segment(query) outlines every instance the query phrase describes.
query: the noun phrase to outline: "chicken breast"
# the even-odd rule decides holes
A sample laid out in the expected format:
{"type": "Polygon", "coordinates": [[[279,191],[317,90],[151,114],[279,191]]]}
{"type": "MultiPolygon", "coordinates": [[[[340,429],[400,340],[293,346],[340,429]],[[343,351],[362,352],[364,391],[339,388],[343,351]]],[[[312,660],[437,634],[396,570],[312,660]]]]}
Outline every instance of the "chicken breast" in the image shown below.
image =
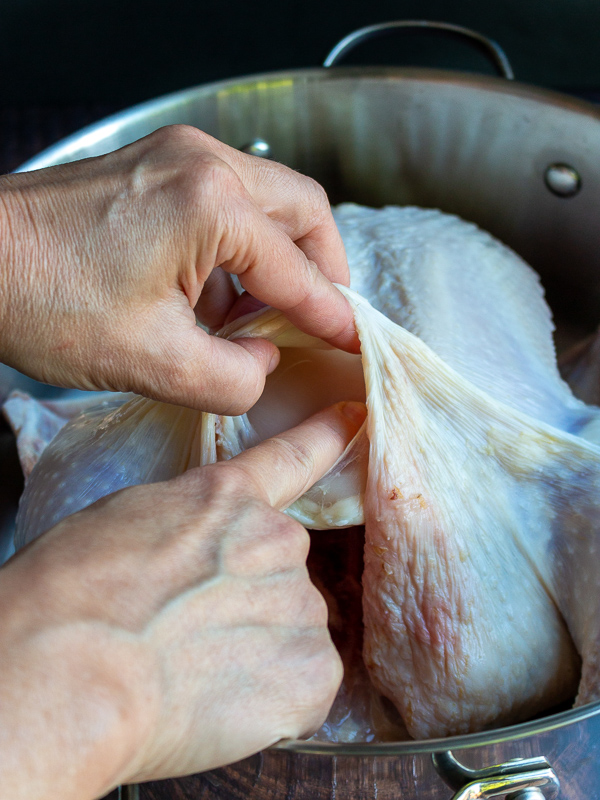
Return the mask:
{"type": "Polygon", "coordinates": [[[376,687],[395,702],[412,737],[424,738],[465,732],[524,719],[574,695],[579,677],[578,649],[584,660],[596,650],[598,631],[591,628],[596,600],[584,591],[573,601],[573,577],[594,562],[598,524],[600,448],[518,412],[478,389],[449,367],[419,339],[388,320],[360,298],[353,298],[363,351],[368,406],[369,470],[365,502],[366,531],[364,591],[365,661],[376,687]]]}

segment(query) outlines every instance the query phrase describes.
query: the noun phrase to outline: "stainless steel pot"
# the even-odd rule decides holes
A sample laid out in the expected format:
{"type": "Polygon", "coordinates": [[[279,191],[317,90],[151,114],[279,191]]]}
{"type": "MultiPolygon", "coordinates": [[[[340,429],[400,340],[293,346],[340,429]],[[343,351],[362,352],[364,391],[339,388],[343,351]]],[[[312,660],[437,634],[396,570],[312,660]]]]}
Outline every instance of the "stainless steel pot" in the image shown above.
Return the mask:
{"type": "MultiPolygon", "coordinates": [[[[320,68],[242,78],[181,91],[125,111],[77,133],[20,167],[25,171],[107,153],[170,123],[189,123],[237,148],[269,155],[321,181],[334,204],[345,199],[370,205],[411,204],[441,208],[475,222],[509,244],[540,272],[556,314],[567,322],[585,329],[600,321],[600,112],[596,107],[564,96],[497,78],[419,69],[381,68],[320,68]]],[[[564,800],[591,800],[600,796],[600,703],[500,730],[434,741],[343,745],[291,741],[231,767],[171,783],[152,784],[122,791],[148,798],[312,798],[435,800],[453,797],[462,800],[510,795],[515,800],[538,800],[559,795],[564,800]]],[[[506,77],[510,77],[508,65],[498,48],[474,34],[506,77]]],[[[348,36],[350,44],[382,29],[376,26],[348,36]]],[[[345,39],[328,59],[331,64],[346,47],[345,39]]],[[[474,35],[454,26],[441,26],[453,33],[474,35]]]]}

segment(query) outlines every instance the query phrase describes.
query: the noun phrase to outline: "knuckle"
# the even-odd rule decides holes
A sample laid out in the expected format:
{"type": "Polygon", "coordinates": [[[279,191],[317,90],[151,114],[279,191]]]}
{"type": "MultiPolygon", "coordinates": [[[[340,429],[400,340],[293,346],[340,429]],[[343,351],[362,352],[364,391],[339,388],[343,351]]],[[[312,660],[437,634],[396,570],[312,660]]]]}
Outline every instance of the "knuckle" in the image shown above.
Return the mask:
{"type": "Polygon", "coordinates": [[[233,375],[224,353],[214,346],[214,337],[205,336],[201,339],[192,339],[185,331],[180,336],[178,331],[173,332],[170,339],[165,343],[163,334],[154,324],[145,328],[149,332],[148,341],[157,341],[160,346],[152,348],[146,343],[137,347],[138,361],[131,360],[131,367],[138,366],[143,358],[144,368],[132,373],[131,381],[125,385],[127,390],[133,390],[147,397],[176,405],[229,416],[241,415],[254,405],[262,393],[265,382],[265,370],[262,366],[260,358],[247,355],[244,348],[239,348],[242,358],[238,358],[241,367],[237,375],[233,375]],[[199,373],[205,377],[201,385],[198,380],[199,373]]]}
{"type": "Polygon", "coordinates": [[[325,190],[322,185],[312,178],[305,177],[306,183],[305,185],[313,223],[313,227],[317,227],[322,222],[324,218],[329,217],[331,213],[329,199],[325,190]]]}
{"type": "Polygon", "coordinates": [[[309,579],[308,584],[305,590],[303,600],[301,617],[306,624],[312,627],[318,627],[326,629],[328,621],[328,608],[324,597],[309,579]]]}
{"type": "Polygon", "coordinates": [[[170,162],[176,168],[173,180],[179,192],[183,193],[183,197],[196,211],[201,200],[203,210],[217,211],[217,201],[226,209],[225,199],[231,203],[240,192],[241,181],[234,169],[222,159],[211,145],[208,137],[200,131],[188,125],[174,125],[160,129],[150,136],[152,149],[161,149],[170,162]]]}
{"type": "Polygon", "coordinates": [[[237,188],[240,184],[240,179],[232,168],[225,162],[217,156],[211,153],[204,153],[195,160],[191,167],[191,173],[192,177],[203,191],[218,194],[228,193],[232,187],[237,188]]]}
{"type": "Polygon", "coordinates": [[[190,125],[182,124],[173,124],[158,129],[152,133],[149,137],[153,144],[157,146],[177,149],[182,146],[189,146],[201,141],[202,134],[198,129],[190,125]]]}
{"type": "Polygon", "coordinates": [[[227,416],[239,416],[244,414],[252,408],[262,395],[266,381],[264,371],[261,367],[260,362],[255,358],[247,358],[244,373],[240,375],[236,383],[235,387],[232,386],[227,394],[227,405],[220,412],[227,416]]]}
{"type": "Polygon", "coordinates": [[[293,221],[290,226],[295,232],[294,239],[301,238],[322,225],[328,220],[332,221],[330,204],[326,191],[317,181],[310,177],[294,171],[279,164],[279,169],[275,169],[273,173],[273,183],[288,199],[293,208],[293,212],[289,212],[293,221]]]}
{"type": "Polygon", "coordinates": [[[322,634],[323,646],[320,653],[313,660],[312,668],[315,690],[318,698],[325,705],[330,704],[333,700],[341,682],[343,675],[343,665],[340,657],[337,651],[333,645],[328,635],[322,634]]]}
{"type": "Polygon", "coordinates": [[[194,155],[185,166],[185,184],[188,195],[193,208],[202,208],[203,212],[213,216],[226,214],[228,207],[228,203],[234,203],[235,195],[239,193],[240,181],[234,170],[217,156],[210,152],[205,151],[194,155]]]}
{"type": "Polygon", "coordinates": [[[236,499],[240,501],[248,496],[249,480],[245,471],[233,462],[220,462],[220,463],[207,466],[205,468],[208,485],[211,495],[227,498],[227,500],[236,499]]]}
{"type": "Polygon", "coordinates": [[[306,528],[298,522],[285,514],[281,512],[275,511],[283,520],[282,527],[282,535],[279,537],[285,541],[290,559],[294,561],[298,560],[305,564],[308,554],[310,546],[310,536],[306,528]]]}
{"type": "MultiPolygon", "coordinates": [[[[286,516],[258,500],[250,499],[246,505],[246,513],[232,541],[228,549],[228,563],[232,571],[243,575],[278,576],[282,579],[283,595],[278,606],[280,610],[286,607],[290,610],[289,617],[294,618],[299,607],[301,610],[305,604],[304,598],[299,589],[297,578],[291,576],[299,569],[304,570],[310,542],[308,534],[300,525],[300,531],[294,526],[288,526],[286,516]],[[291,606],[286,606],[290,601],[293,605],[293,612],[291,606]]],[[[311,620],[322,620],[322,610],[315,608],[312,614],[311,620]]]]}
{"type": "Polygon", "coordinates": [[[231,461],[225,461],[193,468],[188,470],[170,481],[170,485],[177,484],[186,499],[200,503],[204,506],[212,505],[219,507],[224,503],[226,508],[232,509],[238,514],[245,513],[247,506],[255,502],[249,491],[249,482],[245,472],[231,461]],[[237,501],[233,508],[231,503],[232,497],[237,501]]]}
{"type": "Polygon", "coordinates": [[[260,504],[262,514],[265,520],[265,535],[269,537],[273,542],[274,546],[281,548],[285,546],[290,553],[297,550],[308,553],[308,549],[310,545],[310,537],[306,528],[283,512],[275,509],[269,505],[260,501],[256,501],[260,504]]]}
{"type": "Polygon", "coordinates": [[[317,181],[311,177],[307,176],[304,176],[306,183],[307,190],[315,206],[324,210],[330,211],[330,204],[327,194],[323,186],[317,181]]]}
{"type": "Polygon", "coordinates": [[[343,678],[343,668],[341,660],[325,631],[321,636],[314,638],[308,646],[311,651],[302,667],[297,670],[293,695],[291,699],[290,710],[300,735],[309,735],[318,729],[324,722],[343,678]]]}
{"type": "Polygon", "coordinates": [[[208,196],[216,195],[221,196],[240,186],[241,182],[235,171],[218,155],[218,142],[202,131],[190,125],[182,124],[174,124],[159,129],[150,135],[148,139],[152,147],[162,149],[175,156],[181,164],[181,156],[186,156],[178,177],[192,194],[192,198],[201,196],[204,201],[208,196]]]}
{"type": "Polygon", "coordinates": [[[171,402],[175,404],[193,406],[195,399],[195,382],[197,375],[191,363],[182,356],[175,343],[171,343],[172,347],[149,354],[145,360],[145,370],[142,378],[130,388],[147,397],[165,402],[171,402]]]}
{"type": "MultiPolygon", "coordinates": [[[[280,611],[285,619],[306,637],[307,641],[314,643],[323,636],[329,642],[328,625],[328,609],[325,599],[310,579],[308,571],[304,563],[294,566],[282,567],[277,579],[277,593],[280,599],[278,604],[280,611]]],[[[311,643],[307,649],[307,654],[311,655],[313,648],[311,643]]]]}
{"type": "Polygon", "coordinates": [[[306,486],[311,480],[316,459],[315,447],[307,441],[285,439],[276,437],[271,440],[271,445],[275,461],[279,463],[283,469],[294,474],[306,486]]]}

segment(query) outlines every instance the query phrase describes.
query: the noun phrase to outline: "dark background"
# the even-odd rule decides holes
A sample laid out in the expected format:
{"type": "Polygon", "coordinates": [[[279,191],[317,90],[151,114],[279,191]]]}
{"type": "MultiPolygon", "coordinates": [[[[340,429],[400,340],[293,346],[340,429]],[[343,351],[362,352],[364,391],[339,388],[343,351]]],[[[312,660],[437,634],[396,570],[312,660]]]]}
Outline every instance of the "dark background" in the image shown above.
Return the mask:
{"type": "MultiPolygon", "coordinates": [[[[74,103],[95,101],[131,103],[190,85],[239,74],[318,65],[335,42],[354,28],[390,19],[417,18],[439,19],[472,27],[497,40],[505,49],[519,79],[543,85],[568,88],[600,85],[600,3],[596,0],[377,0],[371,2],[312,0],[271,0],[204,2],[200,0],[0,0],[0,105],[15,104],[74,103]]],[[[389,49],[390,61],[417,61],[419,49],[425,48],[426,61],[469,63],[468,49],[453,44],[453,59],[437,41],[429,46],[422,40],[416,50],[405,37],[397,38],[389,49]]]]}
{"type": "MultiPolygon", "coordinates": [[[[520,81],[583,93],[600,87],[600,2],[596,0],[373,0],[369,2],[313,0],[204,2],[200,0],[0,0],[0,168],[9,169],[41,148],[82,125],[132,103],[182,88],[235,75],[319,65],[332,46],[350,30],[380,21],[407,18],[436,19],[472,27],[498,41],[505,50],[520,81]]],[[[461,42],[444,42],[438,37],[391,35],[362,47],[347,63],[387,63],[424,65],[490,71],[483,57],[461,42]]]]}

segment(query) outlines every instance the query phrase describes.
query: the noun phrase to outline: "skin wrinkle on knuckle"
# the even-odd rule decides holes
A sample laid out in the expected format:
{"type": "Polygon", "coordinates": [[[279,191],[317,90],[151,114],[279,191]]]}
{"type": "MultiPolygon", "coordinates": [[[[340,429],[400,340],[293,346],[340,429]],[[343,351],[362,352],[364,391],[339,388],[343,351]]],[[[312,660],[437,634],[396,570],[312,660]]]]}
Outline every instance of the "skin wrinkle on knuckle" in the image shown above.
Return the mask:
{"type": "Polygon", "coordinates": [[[219,248],[216,265],[221,266],[228,272],[246,278],[266,265],[286,263],[286,241],[292,243],[268,218],[244,191],[233,197],[224,197],[222,205],[222,221],[225,234],[219,248]]]}
{"type": "Polygon", "coordinates": [[[312,222],[309,232],[320,226],[324,221],[329,220],[331,213],[331,208],[328,196],[323,186],[311,177],[304,176],[309,196],[311,210],[312,222]]]}
{"type": "MultiPolygon", "coordinates": [[[[277,302],[277,308],[284,313],[295,312],[308,301],[310,301],[319,291],[321,280],[321,274],[316,264],[310,260],[297,248],[295,248],[294,259],[296,262],[301,261],[302,267],[291,274],[288,283],[288,293],[292,292],[294,299],[290,302],[277,302]]],[[[275,257],[272,263],[277,263],[275,257]]]]}
{"type": "Polygon", "coordinates": [[[203,132],[193,126],[182,123],[176,123],[159,128],[148,136],[148,141],[151,152],[157,148],[164,148],[169,151],[174,149],[177,156],[181,148],[198,147],[199,144],[206,146],[208,143],[206,136],[203,132]]]}
{"type": "Polygon", "coordinates": [[[203,200],[208,197],[222,200],[231,193],[239,191],[241,183],[235,171],[221,159],[211,153],[204,153],[195,157],[190,165],[189,177],[191,182],[196,188],[198,199],[203,200]]]}
{"type": "Polygon", "coordinates": [[[295,485],[302,486],[302,494],[310,484],[313,476],[316,460],[316,448],[307,441],[296,439],[292,441],[278,437],[274,437],[268,442],[271,455],[272,468],[289,476],[293,480],[295,485]]]}
{"type": "MultiPolygon", "coordinates": [[[[163,401],[198,409],[200,400],[204,403],[204,410],[230,414],[234,409],[233,403],[230,408],[223,405],[224,398],[236,397],[241,405],[247,397],[259,396],[265,378],[256,360],[240,346],[231,344],[230,347],[240,348],[238,352],[230,351],[229,363],[224,363],[227,353],[215,344],[214,338],[202,333],[194,326],[188,329],[187,324],[178,337],[174,336],[167,344],[163,342],[160,332],[152,333],[154,345],[146,350],[147,359],[144,382],[134,387],[137,392],[163,401]],[[234,381],[234,372],[241,373],[242,381],[234,381]]],[[[139,355],[144,354],[144,346],[140,343],[139,355]]],[[[248,409],[244,408],[236,413],[242,413],[248,409]]]]}
{"type": "Polygon", "coordinates": [[[305,270],[303,282],[303,296],[299,302],[295,305],[293,310],[312,298],[317,292],[322,279],[322,275],[314,261],[306,259],[305,270]]]}
{"type": "Polygon", "coordinates": [[[342,677],[341,661],[330,640],[319,628],[316,632],[312,631],[296,638],[295,648],[304,655],[295,664],[294,680],[287,687],[287,708],[291,719],[299,726],[298,736],[314,732],[324,722],[342,677]]]}
{"type": "Polygon", "coordinates": [[[267,204],[262,205],[264,209],[269,216],[278,221],[285,231],[296,239],[302,238],[321,225],[331,213],[329,201],[326,192],[320,184],[310,177],[285,168],[275,175],[273,190],[285,200],[283,210],[279,204],[271,207],[267,204]]]}
{"type": "Polygon", "coordinates": [[[302,607],[302,617],[310,627],[321,627],[326,628],[328,620],[328,611],[327,604],[322,594],[312,583],[307,574],[306,579],[306,586],[304,590],[304,599],[302,607]]]}
{"type": "Polygon", "coordinates": [[[241,469],[233,462],[220,462],[202,468],[204,482],[207,486],[206,490],[212,499],[229,503],[233,500],[237,503],[250,503],[254,500],[247,489],[247,479],[245,471],[241,469]]]}
{"type": "MultiPolygon", "coordinates": [[[[254,487],[251,478],[246,470],[237,466],[234,459],[201,468],[202,472],[209,471],[210,478],[206,483],[205,493],[206,497],[202,502],[212,504],[222,516],[228,520],[232,528],[231,535],[237,538],[247,538],[253,536],[252,527],[249,523],[260,525],[262,536],[265,528],[271,527],[269,523],[274,510],[266,504],[254,487]]],[[[223,536],[230,536],[228,529],[223,529],[223,536]]]]}
{"type": "Polygon", "coordinates": [[[287,233],[295,240],[308,235],[321,224],[324,210],[320,198],[314,190],[310,179],[305,176],[295,173],[288,175],[284,186],[287,204],[283,221],[287,233]]]}
{"type": "Polygon", "coordinates": [[[310,536],[306,528],[300,523],[280,511],[273,509],[274,514],[276,514],[280,524],[279,532],[280,546],[284,542],[291,555],[305,566],[310,546],[310,536]]]}
{"type": "Polygon", "coordinates": [[[290,525],[290,518],[259,500],[247,502],[247,514],[243,516],[238,514],[236,518],[237,524],[230,537],[227,557],[230,568],[243,574],[270,575],[305,567],[310,541],[308,534],[304,528],[298,523],[290,525]]]}
{"type": "Polygon", "coordinates": [[[280,560],[290,568],[294,569],[299,567],[305,570],[310,544],[310,536],[304,527],[280,511],[273,508],[271,517],[274,529],[273,546],[280,560]]]}
{"type": "Polygon", "coordinates": [[[223,342],[212,337],[208,337],[207,343],[209,350],[204,359],[205,363],[210,365],[205,374],[205,385],[207,394],[219,399],[219,413],[229,416],[237,416],[246,412],[253,406],[262,393],[266,378],[266,364],[261,363],[259,355],[254,355],[241,345],[230,342],[225,348],[216,346],[216,341],[223,342]],[[229,364],[223,364],[224,360],[229,360],[229,364]]]}
{"type": "Polygon", "coordinates": [[[316,631],[326,628],[327,619],[318,596],[310,582],[306,568],[300,565],[291,567],[282,566],[271,572],[255,574],[245,573],[231,575],[238,583],[241,593],[242,604],[239,609],[247,621],[252,620],[272,629],[274,637],[283,634],[295,641],[299,638],[313,641],[316,631]]]}
{"type": "MultiPolygon", "coordinates": [[[[210,152],[204,152],[187,159],[180,179],[184,205],[187,211],[190,237],[199,238],[200,251],[208,257],[217,255],[217,245],[231,223],[231,208],[235,203],[243,188],[237,175],[226,163],[210,152]],[[198,237],[197,231],[203,234],[198,237]]],[[[218,266],[218,255],[215,262],[205,265],[207,272],[214,266],[218,266]]]]}
{"type": "Polygon", "coordinates": [[[146,397],[165,402],[171,402],[185,405],[191,402],[190,391],[191,375],[185,364],[177,359],[177,354],[168,351],[155,353],[146,359],[146,369],[144,375],[141,379],[137,378],[135,370],[125,380],[124,384],[116,386],[122,391],[133,391],[146,397]]]}

